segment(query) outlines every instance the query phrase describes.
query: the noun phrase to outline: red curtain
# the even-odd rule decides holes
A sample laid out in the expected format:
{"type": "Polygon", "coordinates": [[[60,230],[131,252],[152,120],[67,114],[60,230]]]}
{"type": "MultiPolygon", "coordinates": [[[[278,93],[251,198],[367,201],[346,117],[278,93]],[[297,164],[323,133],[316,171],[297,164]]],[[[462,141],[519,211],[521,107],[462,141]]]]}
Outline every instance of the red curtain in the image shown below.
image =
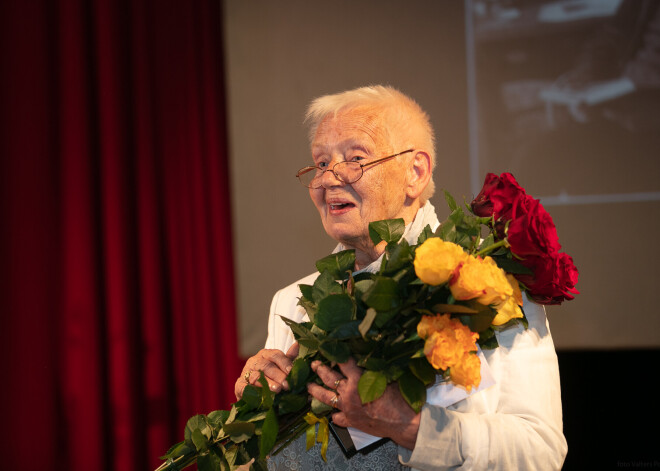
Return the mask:
{"type": "Polygon", "coordinates": [[[2,468],[15,470],[153,470],[168,446],[182,439],[184,422],[192,415],[227,408],[233,400],[233,383],[239,372],[237,348],[229,200],[220,2],[204,0],[64,0],[60,1],[6,0],[0,2],[0,221],[3,230],[0,244],[2,335],[2,468]]]}

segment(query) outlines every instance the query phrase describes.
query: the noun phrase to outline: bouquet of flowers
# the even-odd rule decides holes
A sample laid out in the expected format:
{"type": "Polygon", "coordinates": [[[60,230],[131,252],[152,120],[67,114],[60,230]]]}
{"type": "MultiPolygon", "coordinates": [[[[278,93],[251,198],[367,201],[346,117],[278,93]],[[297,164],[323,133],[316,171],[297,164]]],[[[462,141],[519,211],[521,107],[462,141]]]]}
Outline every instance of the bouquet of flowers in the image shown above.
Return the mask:
{"type": "Polygon", "coordinates": [[[182,469],[196,462],[200,471],[266,470],[266,457],[276,454],[301,435],[306,434],[308,450],[316,442],[322,443],[321,453],[324,458],[329,436],[327,416],[333,411],[329,406],[308,398],[306,383],[320,380],[309,366],[316,359],[330,365],[346,362],[351,355],[364,370],[357,389],[362,402],[367,403],[381,397],[389,383],[396,382],[403,397],[415,411],[420,411],[426,400],[426,389],[438,381],[449,381],[469,391],[480,384],[480,362],[476,345],[486,349],[498,347],[495,332],[517,322],[526,323],[522,306],[522,290],[540,304],[558,304],[574,297],[578,273],[570,256],[561,252],[554,223],[538,201],[529,196],[510,174],[489,174],[479,195],[466,207],[459,206],[449,194],[445,193],[451,214],[434,232],[428,225],[421,233],[415,246],[403,239],[404,220],[387,220],[370,223],[370,235],[375,245],[385,240],[387,247],[378,273],[354,273],[355,253],[351,250],[335,253],[318,261],[316,266],[320,274],[312,285],[299,285],[302,294],[299,303],[307,312],[310,321],[298,323],[283,317],[300,345],[299,353],[287,378],[289,390],[276,394],[269,390],[263,372],[260,379],[261,387],[246,385],[242,398],[229,409],[192,417],[186,424],[183,441],[168,450],[158,471],[182,469]]]}

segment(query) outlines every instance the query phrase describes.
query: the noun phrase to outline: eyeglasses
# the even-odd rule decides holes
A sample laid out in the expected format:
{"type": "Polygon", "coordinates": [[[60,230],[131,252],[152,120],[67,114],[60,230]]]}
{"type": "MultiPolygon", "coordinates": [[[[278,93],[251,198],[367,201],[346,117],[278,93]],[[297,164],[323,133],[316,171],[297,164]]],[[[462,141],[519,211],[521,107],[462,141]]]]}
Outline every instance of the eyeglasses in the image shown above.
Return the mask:
{"type": "Polygon", "coordinates": [[[407,150],[363,164],[356,161],[345,161],[339,162],[331,167],[325,168],[321,168],[317,166],[310,166],[301,168],[295,175],[303,186],[313,189],[319,189],[322,185],[321,180],[326,171],[331,171],[337,179],[347,184],[355,183],[363,176],[364,168],[396,157],[413,151],[414,149],[407,150]]]}

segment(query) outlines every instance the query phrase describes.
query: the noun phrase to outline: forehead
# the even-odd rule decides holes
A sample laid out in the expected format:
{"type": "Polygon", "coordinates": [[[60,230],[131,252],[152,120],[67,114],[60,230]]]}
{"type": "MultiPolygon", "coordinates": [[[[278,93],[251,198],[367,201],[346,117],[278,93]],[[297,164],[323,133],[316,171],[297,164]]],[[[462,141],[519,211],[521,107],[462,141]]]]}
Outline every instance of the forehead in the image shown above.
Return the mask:
{"type": "Polygon", "coordinates": [[[352,146],[359,145],[371,148],[380,148],[387,144],[389,134],[386,117],[382,109],[368,108],[354,108],[348,110],[340,111],[333,115],[326,116],[320,123],[312,141],[312,149],[342,146],[352,146]]]}

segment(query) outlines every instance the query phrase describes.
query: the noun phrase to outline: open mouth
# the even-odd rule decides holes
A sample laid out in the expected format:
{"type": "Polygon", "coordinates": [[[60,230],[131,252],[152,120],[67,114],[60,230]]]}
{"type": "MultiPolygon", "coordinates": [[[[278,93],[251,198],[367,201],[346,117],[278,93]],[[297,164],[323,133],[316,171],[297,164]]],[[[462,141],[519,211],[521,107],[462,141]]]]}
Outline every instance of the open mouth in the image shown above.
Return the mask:
{"type": "Polygon", "coordinates": [[[331,200],[333,201],[327,201],[327,205],[328,209],[331,214],[340,214],[349,210],[355,207],[355,204],[347,201],[331,200]]]}
{"type": "Polygon", "coordinates": [[[338,203],[334,204],[330,204],[329,206],[331,210],[339,210],[354,206],[354,204],[350,203],[338,203]]]}

